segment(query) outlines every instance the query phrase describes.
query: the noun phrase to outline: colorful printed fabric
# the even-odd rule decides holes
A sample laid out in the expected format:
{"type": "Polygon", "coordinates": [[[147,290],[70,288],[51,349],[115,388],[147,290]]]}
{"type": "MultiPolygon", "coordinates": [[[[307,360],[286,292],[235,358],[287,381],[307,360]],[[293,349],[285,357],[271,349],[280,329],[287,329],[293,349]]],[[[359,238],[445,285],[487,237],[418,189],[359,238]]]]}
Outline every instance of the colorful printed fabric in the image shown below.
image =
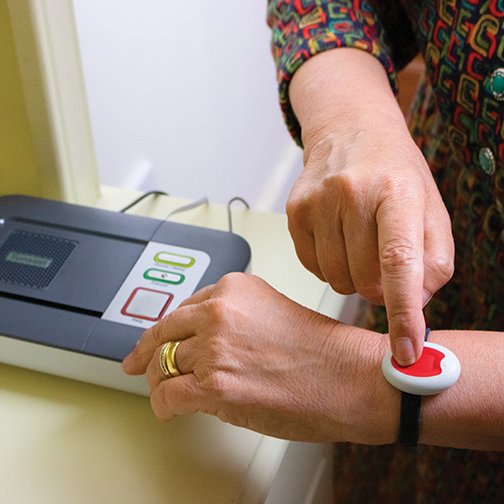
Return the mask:
{"type": "Polygon", "coordinates": [[[430,2],[414,5],[413,13],[419,39],[426,63],[427,77],[417,98],[410,123],[410,130],[426,157],[451,216],[456,248],[456,271],[453,279],[435,298],[426,312],[432,327],[469,329],[504,330],[504,102],[497,99],[491,89],[493,75],[496,69],[504,68],[504,38],[495,34],[504,30],[504,6],[495,1],[480,3],[465,1],[443,4],[443,8],[436,10],[430,2]],[[480,159],[482,152],[490,152],[495,161],[494,173],[488,174],[480,159]]]}
{"type": "Polygon", "coordinates": [[[395,76],[389,48],[383,39],[383,30],[380,22],[374,15],[369,5],[361,0],[336,2],[325,0],[283,0],[268,2],[268,22],[272,30],[272,52],[277,65],[277,79],[279,83],[280,104],[288,128],[297,143],[301,146],[300,126],[290,105],[288,94],[288,86],[293,75],[302,64],[312,56],[326,50],[341,47],[355,47],[369,52],[377,57],[389,74],[393,88],[395,89],[395,76]]]}
{"type": "MultiPolygon", "coordinates": [[[[496,79],[500,69],[504,70],[504,0],[376,0],[367,4],[363,1],[279,0],[269,2],[269,22],[273,29],[273,51],[277,64],[281,105],[290,131],[299,143],[300,128],[288,101],[288,85],[293,74],[307,58],[329,47],[311,41],[311,31],[299,29],[314,12],[331,13],[319,17],[314,32],[325,40],[345,41],[346,45],[367,50],[382,62],[394,87],[394,72],[420,49],[426,64],[426,74],[410,114],[410,131],[426,158],[451,217],[456,250],[454,277],[432,300],[425,309],[426,323],[433,329],[462,329],[504,331],[504,100],[504,79],[496,79]],[[393,29],[406,13],[410,29],[393,29]],[[331,20],[336,16],[345,16],[346,24],[343,31],[331,20]],[[365,26],[376,27],[371,33],[365,26]]],[[[502,454],[426,446],[415,449],[404,449],[397,446],[375,447],[341,444],[336,447],[334,488],[337,502],[495,503],[504,503],[504,458],[502,454]]],[[[385,309],[374,307],[366,309],[366,327],[387,332],[385,309]]]]}

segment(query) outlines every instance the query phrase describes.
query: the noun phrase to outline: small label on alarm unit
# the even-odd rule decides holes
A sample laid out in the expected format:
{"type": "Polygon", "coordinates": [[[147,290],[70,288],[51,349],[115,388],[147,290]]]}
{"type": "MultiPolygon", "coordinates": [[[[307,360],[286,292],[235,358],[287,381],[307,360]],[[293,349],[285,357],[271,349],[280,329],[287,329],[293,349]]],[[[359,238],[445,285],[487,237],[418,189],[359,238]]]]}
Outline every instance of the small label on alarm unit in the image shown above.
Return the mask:
{"type": "Polygon", "coordinates": [[[149,242],[103,315],[102,319],[147,329],[179,306],[181,302],[191,296],[200,282],[210,263],[210,258],[207,252],[154,242],[149,242]]]}

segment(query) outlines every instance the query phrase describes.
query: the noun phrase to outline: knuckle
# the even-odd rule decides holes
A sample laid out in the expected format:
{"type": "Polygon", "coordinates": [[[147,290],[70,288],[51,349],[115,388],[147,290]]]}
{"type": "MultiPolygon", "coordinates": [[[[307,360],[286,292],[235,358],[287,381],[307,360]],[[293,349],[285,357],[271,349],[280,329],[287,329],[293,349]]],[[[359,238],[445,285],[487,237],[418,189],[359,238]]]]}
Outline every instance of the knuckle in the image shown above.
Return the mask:
{"type": "Polygon", "coordinates": [[[247,279],[248,275],[242,272],[230,272],[225,275],[220,279],[218,283],[220,288],[224,290],[231,290],[240,285],[247,279]]]}
{"type": "Polygon", "coordinates": [[[392,172],[383,174],[380,185],[382,189],[387,195],[389,197],[399,196],[404,193],[404,191],[408,189],[409,181],[398,172],[392,172]]]}
{"type": "Polygon", "coordinates": [[[297,192],[292,191],[289,196],[286,203],[286,213],[288,217],[296,218],[297,214],[305,201],[297,192]]]}
{"type": "Polygon", "coordinates": [[[437,259],[429,264],[429,278],[435,279],[436,283],[433,287],[434,290],[437,290],[448,282],[452,277],[455,271],[455,267],[453,258],[443,257],[437,259]]]}
{"type": "Polygon", "coordinates": [[[439,275],[445,283],[453,276],[455,269],[454,260],[450,258],[445,258],[438,260],[436,265],[436,269],[439,273],[439,275]]]}
{"type": "Polygon", "coordinates": [[[212,403],[221,404],[228,388],[228,384],[227,373],[215,370],[214,371],[208,372],[200,382],[201,389],[206,397],[211,400],[212,403]]]}
{"type": "Polygon", "coordinates": [[[382,270],[388,273],[393,273],[396,271],[400,271],[407,269],[417,268],[419,263],[418,255],[414,247],[410,243],[395,240],[384,245],[380,255],[380,265],[382,270]]]}
{"type": "Polygon", "coordinates": [[[410,179],[401,174],[393,173],[384,175],[376,187],[376,198],[379,203],[381,211],[386,214],[394,214],[404,210],[404,205],[407,204],[409,208],[421,208],[423,199],[422,194],[410,179]]]}
{"type": "Polygon", "coordinates": [[[161,393],[157,391],[152,394],[150,399],[151,407],[156,417],[157,418],[162,421],[166,421],[170,420],[173,416],[170,411],[171,411],[171,407],[169,399],[167,394],[161,393]]]}
{"type": "Polygon", "coordinates": [[[445,279],[447,283],[453,276],[455,271],[455,267],[454,260],[450,260],[446,262],[445,262],[442,268],[442,270],[445,274],[445,279]]]}
{"type": "Polygon", "coordinates": [[[313,188],[307,186],[298,181],[293,188],[290,193],[286,203],[286,212],[288,219],[296,221],[304,219],[311,206],[313,199],[313,188]]]}
{"type": "Polygon", "coordinates": [[[415,317],[415,313],[413,309],[409,309],[405,307],[394,307],[391,309],[387,308],[387,315],[389,326],[390,327],[392,326],[396,328],[396,332],[403,333],[408,332],[411,326],[411,322],[415,317]]]}
{"type": "Polygon", "coordinates": [[[359,179],[347,171],[343,170],[326,179],[324,185],[324,187],[339,196],[343,196],[348,199],[353,200],[358,199],[362,191],[362,184],[359,179]]]}
{"type": "Polygon", "coordinates": [[[333,203],[342,197],[357,197],[362,192],[361,185],[354,175],[344,170],[335,173],[327,174],[315,181],[309,183],[305,183],[300,180],[296,183],[289,196],[286,205],[286,212],[289,218],[297,218],[304,217],[306,213],[318,209],[323,210],[327,207],[327,203],[333,203]]]}
{"type": "Polygon", "coordinates": [[[224,328],[225,328],[230,318],[230,313],[229,303],[225,297],[218,297],[205,301],[206,316],[205,319],[208,323],[206,325],[211,334],[216,335],[224,328]]]}

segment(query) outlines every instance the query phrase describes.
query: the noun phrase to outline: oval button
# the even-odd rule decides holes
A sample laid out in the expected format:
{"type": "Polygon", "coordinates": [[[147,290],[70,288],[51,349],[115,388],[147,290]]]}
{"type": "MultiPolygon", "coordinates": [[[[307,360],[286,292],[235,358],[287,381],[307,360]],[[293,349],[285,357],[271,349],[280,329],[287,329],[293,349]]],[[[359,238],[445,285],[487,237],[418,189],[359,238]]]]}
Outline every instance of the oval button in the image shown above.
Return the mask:
{"type": "Polygon", "coordinates": [[[182,274],[174,272],[160,270],[152,268],[147,270],[144,274],[144,278],[150,280],[158,281],[167,283],[177,285],[181,284],[185,278],[182,274]]]}
{"type": "Polygon", "coordinates": [[[494,174],[495,170],[495,160],[492,152],[489,148],[485,147],[480,150],[479,155],[479,161],[482,168],[485,173],[490,176],[494,174]]]}
{"type": "Polygon", "coordinates": [[[195,262],[194,257],[186,256],[170,252],[164,252],[162,251],[155,255],[154,260],[159,263],[162,263],[185,268],[189,268],[193,266],[195,262]]]}
{"type": "Polygon", "coordinates": [[[491,79],[490,84],[491,90],[494,97],[502,102],[504,99],[504,68],[499,68],[493,72],[490,78],[491,79]]]}

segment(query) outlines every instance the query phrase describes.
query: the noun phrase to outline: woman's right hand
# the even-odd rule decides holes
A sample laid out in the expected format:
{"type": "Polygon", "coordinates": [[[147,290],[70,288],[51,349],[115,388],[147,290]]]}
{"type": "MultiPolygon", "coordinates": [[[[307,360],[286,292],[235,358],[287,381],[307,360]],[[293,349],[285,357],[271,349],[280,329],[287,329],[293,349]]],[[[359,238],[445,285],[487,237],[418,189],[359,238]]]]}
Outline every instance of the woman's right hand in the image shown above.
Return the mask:
{"type": "Polygon", "coordinates": [[[344,294],[358,293],[373,303],[386,305],[392,350],[397,361],[404,365],[413,363],[421,354],[425,327],[422,309],[431,296],[449,280],[453,271],[454,250],[449,216],[425,160],[409,133],[382,66],[372,55],[356,49],[335,49],[318,55],[307,61],[295,75],[290,88],[291,102],[302,127],[305,168],[291,191],[287,205],[289,227],[299,258],[306,268],[330,284],[335,291],[344,294]]]}

